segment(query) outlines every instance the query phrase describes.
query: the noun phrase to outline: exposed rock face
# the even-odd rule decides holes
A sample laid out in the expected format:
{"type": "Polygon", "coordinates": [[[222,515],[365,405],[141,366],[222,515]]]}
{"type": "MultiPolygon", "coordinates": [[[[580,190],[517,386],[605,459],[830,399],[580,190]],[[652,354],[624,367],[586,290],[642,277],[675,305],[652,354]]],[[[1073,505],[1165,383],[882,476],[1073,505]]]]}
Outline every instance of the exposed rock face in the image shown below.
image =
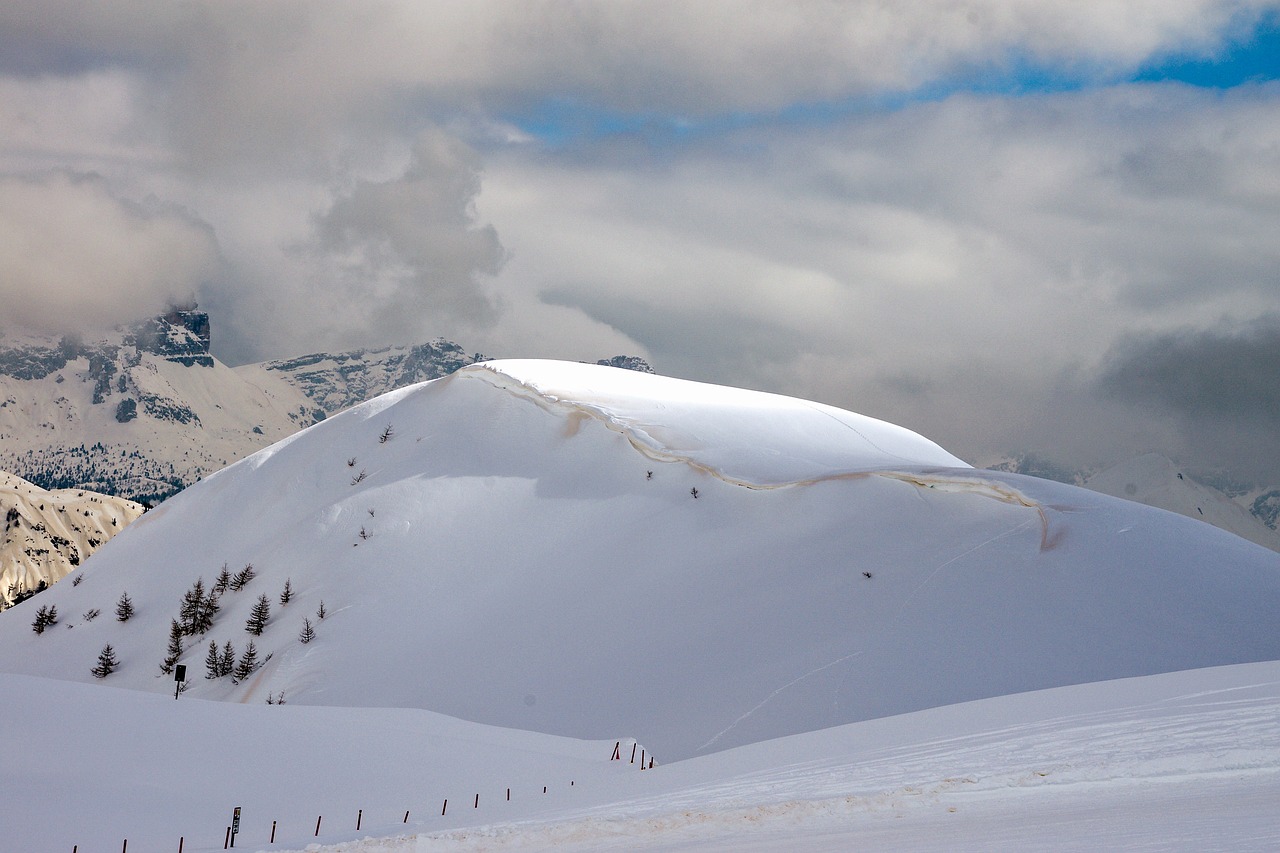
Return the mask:
{"type": "Polygon", "coordinates": [[[143,513],[144,507],[131,501],[82,490],[47,491],[16,476],[0,471],[0,514],[4,519],[0,542],[0,610],[18,599],[53,584],[74,570],[104,543],[143,513]]]}
{"type": "Polygon", "coordinates": [[[603,359],[596,362],[600,365],[616,367],[650,374],[654,374],[655,372],[648,362],[642,358],[635,356],[617,355],[609,359],[603,359]]]}
{"type": "Polygon", "coordinates": [[[290,359],[264,362],[236,369],[246,375],[266,370],[301,391],[325,413],[330,415],[394,389],[445,376],[465,366],[486,359],[482,354],[466,352],[457,344],[441,338],[422,345],[364,349],[338,353],[317,353],[290,359]]]}

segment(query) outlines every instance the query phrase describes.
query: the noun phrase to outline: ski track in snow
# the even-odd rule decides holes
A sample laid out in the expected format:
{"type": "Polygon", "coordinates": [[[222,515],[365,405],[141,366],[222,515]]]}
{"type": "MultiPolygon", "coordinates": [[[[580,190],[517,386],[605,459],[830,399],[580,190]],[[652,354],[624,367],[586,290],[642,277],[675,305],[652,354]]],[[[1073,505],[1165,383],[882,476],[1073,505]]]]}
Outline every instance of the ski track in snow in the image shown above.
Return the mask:
{"type": "Polygon", "coordinates": [[[701,752],[712,746],[721,738],[758,711],[779,694],[809,677],[845,661],[863,654],[862,649],[818,667],[798,677],[776,689],[767,696],[762,701],[739,717],[726,728],[715,735],[696,751],[701,752]]]}

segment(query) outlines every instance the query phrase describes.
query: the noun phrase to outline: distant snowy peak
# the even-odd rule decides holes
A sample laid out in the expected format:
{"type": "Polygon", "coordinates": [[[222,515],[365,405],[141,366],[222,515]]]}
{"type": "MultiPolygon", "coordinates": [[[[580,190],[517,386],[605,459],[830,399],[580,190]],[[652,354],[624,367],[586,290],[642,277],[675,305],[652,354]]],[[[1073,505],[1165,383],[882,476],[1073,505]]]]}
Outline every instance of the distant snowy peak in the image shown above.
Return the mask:
{"type": "Polygon", "coordinates": [[[131,501],[81,490],[47,491],[7,472],[0,471],[0,516],[3,520],[3,532],[0,536],[0,609],[43,586],[49,586],[68,574],[113,536],[143,513],[143,506],[131,501]]]}
{"type": "Polygon", "coordinates": [[[708,384],[597,365],[537,360],[502,360],[482,363],[462,371],[460,376],[482,378],[504,388],[578,415],[595,418],[628,437],[632,444],[655,459],[685,461],[741,485],[760,487],[795,483],[847,474],[903,468],[967,468],[971,467],[931,441],[903,427],[822,404],[775,394],[708,384]]]}
{"type": "Polygon", "coordinates": [[[305,396],[285,384],[253,385],[211,356],[209,315],[188,305],[155,317],[92,336],[53,338],[8,331],[0,339],[0,466],[46,488],[86,488],[152,502],[161,500],[214,471],[325,417],[305,396]]]}
{"type": "Polygon", "coordinates": [[[1084,483],[1085,488],[1173,512],[1208,523],[1276,551],[1280,551],[1280,533],[1272,530],[1245,508],[1216,489],[1197,481],[1185,473],[1173,462],[1160,454],[1148,453],[1107,469],[1088,478],[1084,483]]]}

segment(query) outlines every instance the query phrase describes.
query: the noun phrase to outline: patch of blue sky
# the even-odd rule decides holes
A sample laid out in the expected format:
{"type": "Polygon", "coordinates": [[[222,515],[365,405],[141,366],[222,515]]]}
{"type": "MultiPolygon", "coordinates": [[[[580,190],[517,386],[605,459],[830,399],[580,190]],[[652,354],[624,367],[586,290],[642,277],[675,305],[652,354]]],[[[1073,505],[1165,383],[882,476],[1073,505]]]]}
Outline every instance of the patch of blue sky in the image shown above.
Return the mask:
{"type": "Polygon", "coordinates": [[[825,101],[799,102],[775,110],[706,112],[695,117],[652,111],[628,112],[569,98],[544,99],[520,114],[503,117],[545,146],[559,148],[614,137],[637,137],[657,146],[690,141],[750,127],[784,126],[794,128],[819,127],[867,114],[881,113],[964,94],[1018,97],[1079,91],[1098,86],[1135,83],[1175,82],[1207,88],[1229,88],[1246,84],[1280,80],[1280,14],[1265,16],[1243,37],[1225,44],[1221,50],[1210,56],[1174,51],[1164,53],[1133,69],[1123,71],[1080,63],[1042,62],[1028,56],[1006,55],[1001,62],[965,68],[908,90],[878,92],[825,101]]]}
{"type": "Polygon", "coordinates": [[[1268,82],[1280,79],[1280,12],[1264,17],[1246,37],[1226,44],[1220,53],[1205,58],[1174,53],[1159,57],[1148,63],[1131,77],[1134,82],[1176,81],[1200,87],[1225,89],[1249,83],[1268,82]]]}

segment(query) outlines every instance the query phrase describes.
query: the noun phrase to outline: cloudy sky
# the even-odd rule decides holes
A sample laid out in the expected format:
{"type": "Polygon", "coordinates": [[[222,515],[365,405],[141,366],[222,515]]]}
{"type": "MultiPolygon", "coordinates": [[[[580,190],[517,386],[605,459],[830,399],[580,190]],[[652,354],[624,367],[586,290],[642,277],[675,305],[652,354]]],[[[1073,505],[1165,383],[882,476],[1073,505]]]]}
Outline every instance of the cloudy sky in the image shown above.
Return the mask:
{"type": "Polygon", "coordinates": [[[661,373],[805,396],[904,424],[971,460],[1027,451],[1070,465],[1098,465],[1154,449],[1191,464],[1280,482],[1280,1],[1148,0],[862,0],[527,2],[340,2],[11,0],[0,7],[0,320],[55,331],[154,313],[170,300],[195,298],[212,314],[215,355],[232,364],[338,348],[421,342],[441,335],[484,354],[592,359],[623,353],[646,356],[661,373]]]}

